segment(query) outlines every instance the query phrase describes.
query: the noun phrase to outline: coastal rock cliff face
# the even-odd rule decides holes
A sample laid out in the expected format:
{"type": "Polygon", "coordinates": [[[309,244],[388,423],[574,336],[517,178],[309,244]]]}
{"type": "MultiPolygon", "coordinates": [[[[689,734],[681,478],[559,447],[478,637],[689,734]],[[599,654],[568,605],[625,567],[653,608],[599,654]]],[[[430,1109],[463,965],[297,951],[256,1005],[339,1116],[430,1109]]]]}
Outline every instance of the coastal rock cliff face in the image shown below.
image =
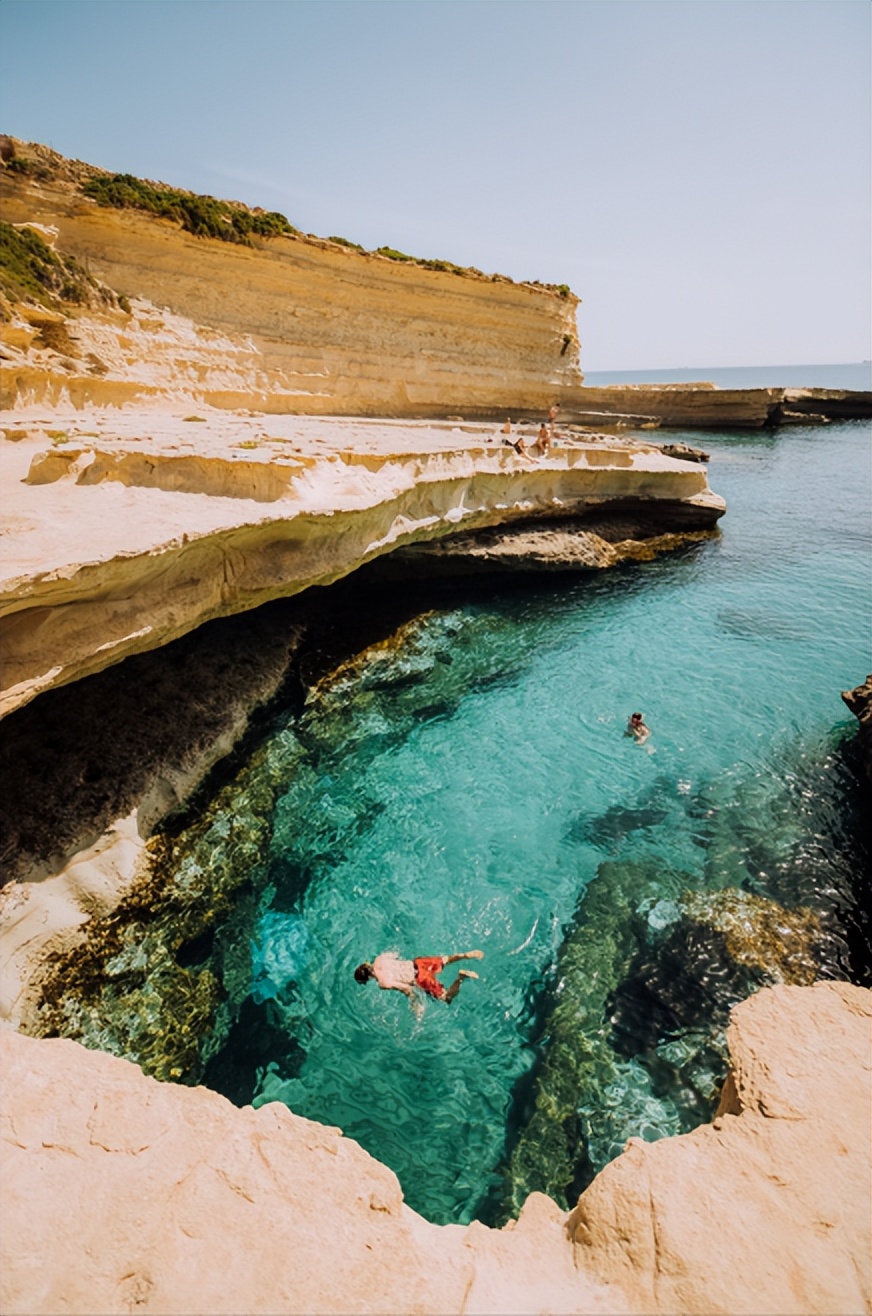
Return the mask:
{"type": "MultiPolygon", "coordinates": [[[[176,223],[133,210],[106,209],[80,191],[82,181],[104,172],[64,159],[44,147],[15,145],[31,172],[3,171],[4,219],[11,224],[37,223],[56,232],[58,249],[76,256],[93,274],[121,294],[143,298],[231,341],[233,352],[257,370],[255,388],[221,375],[217,360],[198,377],[193,363],[186,384],[203,403],[225,408],[254,407],[270,413],[432,415],[450,409],[547,408],[564,389],[581,385],[575,317],[578,299],[570,293],[478,273],[433,269],[301,234],[252,239],[253,245],[235,244],[182,231],[176,223]]],[[[63,370],[38,368],[22,360],[7,368],[6,400],[50,400],[66,387],[71,397],[110,395],[115,371],[89,385],[86,380],[70,385],[63,370]]],[[[125,344],[124,317],[118,313],[118,342],[125,344]]]]}
{"type": "Polygon", "coordinates": [[[238,1110],[214,1092],[157,1083],[128,1063],[63,1040],[40,1041],[1,1031],[6,1095],[2,1144],[4,1191],[2,1308],[4,1312],[317,1313],[345,1312],[611,1313],[864,1313],[869,1307],[869,992],[843,983],[819,983],[813,988],[767,988],[735,1009],[729,1032],[733,1068],[714,1125],[651,1145],[632,1140],[626,1152],[600,1174],[568,1215],[540,1193],[529,1197],[518,1220],[503,1229],[431,1225],[405,1206],[397,1178],[339,1132],[297,1117],[280,1104],[238,1110]]]}
{"type": "Polygon", "coordinates": [[[91,414],[88,425],[41,432],[48,449],[35,437],[2,446],[0,457],[6,487],[17,487],[15,507],[7,512],[7,548],[0,601],[4,635],[1,710],[4,715],[39,694],[181,636],[204,622],[336,580],[368,561],[404,545],[525,518],[579,515],[588,508],[630,501],[637,509],[680,508],[683,529],[709,528],[724,511],[724,502],[709,490],[703,466],[671,459],[649,445],[576,442],[539,461],[524,460],[492,430],[368,425],[364,422],[272,421],[268,432],[258,420],[213,416],[212,420],[135,415],[125,422],[91,414]]]}

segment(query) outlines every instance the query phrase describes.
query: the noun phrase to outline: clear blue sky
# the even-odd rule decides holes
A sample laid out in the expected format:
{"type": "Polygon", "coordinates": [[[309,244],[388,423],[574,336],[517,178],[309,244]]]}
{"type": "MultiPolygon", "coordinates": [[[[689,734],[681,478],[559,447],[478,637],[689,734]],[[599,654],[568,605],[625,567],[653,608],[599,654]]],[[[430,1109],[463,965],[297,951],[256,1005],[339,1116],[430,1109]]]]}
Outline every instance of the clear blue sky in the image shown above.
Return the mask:
{"type": "Polygon", "coordinates": [[[532,279],[569,283],[584,301],[579,310],[583,368],[591,370],[855,361],[870,357],[870,4],[863,0],[347,0],[4,0],[0,7],[0,128],[97,165],[280,210],[301,229],[532,279]]]}

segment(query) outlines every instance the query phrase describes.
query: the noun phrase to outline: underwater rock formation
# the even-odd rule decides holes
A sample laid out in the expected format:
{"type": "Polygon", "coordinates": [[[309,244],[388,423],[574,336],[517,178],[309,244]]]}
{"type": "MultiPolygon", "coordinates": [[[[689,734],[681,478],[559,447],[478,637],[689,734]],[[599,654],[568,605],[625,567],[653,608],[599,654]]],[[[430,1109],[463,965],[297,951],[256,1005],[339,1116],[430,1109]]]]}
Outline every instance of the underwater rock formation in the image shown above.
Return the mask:
{"type": "MultiPolygon", "coordinates": [[[[164,1080],[198,1081],[202,1073],[201,1044],[214,1027],[216,1013],[226,993],[209,964],[215,929],[232,909],[243,910],[265,876],[264,865],[274,800],[302,752],[294,736],[275,737],[253,755],[239,782],[218,793],[181,845],[170,833],[158,833],[145,844],[136,881],[122,899],[104,912],[97,912],[69,936],[65,947],[47,955],[45,964],[37,965],[17,1010],[23,1027],[35,1037],[67,1037],[138,1063],[146,1073],[164,1080]]],[[[251,961],[246,941],[235,948],[247,984],[251,977],[251,961]]],[[[260,966],[276,973],[275,957],[260,953],[260,966]]]]}
{"type": "MultiPolygon", "coordinates": [[[[644,863],[605,862],[581,899],[576,922],[563,943],[555,972],[555,1002],[542,1027],[549,1041],[537,1071],[524,1082],[526,1111],[520,1110],[513,1121],[523,1126],[507,1165],[504,1215],[516,1211],[531,1191],[546,1192],[565,1206],[571,1204],[595,1173],[590,1157],[591,1116],[598,1120],[598,1151],[609,1145],[610,1090],[618,1102],[626,1099],[628,1084],[620,1082],[619,1059],[611,1046],[607,1004],[638,944],[642,906],[664,892],[664,873],[644,863]]],[[[687,879],[675,875],[676,893],[687,879]]]]}
{"type": "Polygon", "coordinates": [[[650,863],[615,861],[602,864],[579,904],[576,920],[561,949],[555,972],[555,1004],[542,1026],[549,1042],[538,1068],[524,1084],[527,1109],[515,1117],[522,1128],[507,1165],[505,1211],[517,1210],[530,1191],[543,1191],[567,1206],[621,1147],[623,1129],[633,1122],[647,1141],[689,1129],[711,1114],[726,1067],[725,1029],[730,1007],[767,984],[812,984],[818,967],[819,918],[809,909],[787,910],[771,900],[735,889],[708,891],[687,890],[689,877],[650,863]]]}

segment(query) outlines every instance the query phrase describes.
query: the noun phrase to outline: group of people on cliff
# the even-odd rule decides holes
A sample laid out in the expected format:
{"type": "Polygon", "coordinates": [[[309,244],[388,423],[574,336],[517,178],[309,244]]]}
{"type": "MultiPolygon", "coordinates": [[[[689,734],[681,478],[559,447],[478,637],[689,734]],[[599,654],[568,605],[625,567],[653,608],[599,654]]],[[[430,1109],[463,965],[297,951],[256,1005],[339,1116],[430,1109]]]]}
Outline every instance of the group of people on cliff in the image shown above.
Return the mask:
{"type": "Polygon", "coordinates": [[[548,420],[541,423],[536,439],[528,449],[523,435],[518,434],[517,438],[512,439],[512,420],[508,417],[501,431],[505,437],[504,442],[515,449],[518,455],[532,462],[537,461],[539,457],[547,456],[556,437],[555,429],[559,408],[558,403],[550,407],[548,420]]]}

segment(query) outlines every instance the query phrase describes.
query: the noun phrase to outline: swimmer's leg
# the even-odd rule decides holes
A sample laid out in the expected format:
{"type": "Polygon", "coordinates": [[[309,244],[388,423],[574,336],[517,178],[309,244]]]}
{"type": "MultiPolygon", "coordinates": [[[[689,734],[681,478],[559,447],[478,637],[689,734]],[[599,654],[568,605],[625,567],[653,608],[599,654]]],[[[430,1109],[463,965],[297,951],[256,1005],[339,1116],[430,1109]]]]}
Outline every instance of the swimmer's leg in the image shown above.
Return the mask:
{"type": "Polygon", "coordinates": [[[483,951],[479,949],[468,952],[458,953],[442,957],[445,965],[458,961],[466,959],[482,959],[484,955],[483,951]]]}
{"type": "MultiPolygon", "coordinates": [[[[463,980],[467,978],[477,979],[479,975],[472,971],[464,970],[460,970],[457,977],[447,990],[444,999],[446,1003],[450,1003],[457,995],[460,989],[463,980]]],[[[458,958],[465,958],[459,956],[458,958]]]]}

